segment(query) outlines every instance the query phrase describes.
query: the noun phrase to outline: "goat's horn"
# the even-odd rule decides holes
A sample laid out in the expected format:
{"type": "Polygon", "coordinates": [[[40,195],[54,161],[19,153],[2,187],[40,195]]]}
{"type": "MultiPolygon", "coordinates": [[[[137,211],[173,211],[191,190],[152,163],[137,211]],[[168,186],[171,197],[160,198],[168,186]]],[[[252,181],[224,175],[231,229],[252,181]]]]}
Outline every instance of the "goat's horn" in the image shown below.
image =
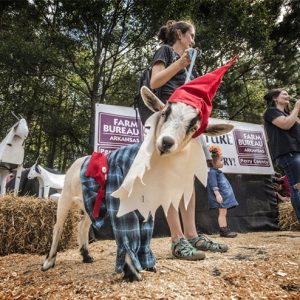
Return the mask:
{"type": "Polygon", "coordinates": [[[40,159],[40,155],[39,154],[36,160],[35,165],[37,165],[38,164],[40,159]]]}
{"type": "Polygon", "coordinates": [[[24,117],[20,114],[18,114],[21,119],[24,119],[24,117]]]}
{"type": "Polygon", "coordinates": [[[12,111],[11,110],[12,115],[18,120],[20,120],[20,118],[12,111]]]}

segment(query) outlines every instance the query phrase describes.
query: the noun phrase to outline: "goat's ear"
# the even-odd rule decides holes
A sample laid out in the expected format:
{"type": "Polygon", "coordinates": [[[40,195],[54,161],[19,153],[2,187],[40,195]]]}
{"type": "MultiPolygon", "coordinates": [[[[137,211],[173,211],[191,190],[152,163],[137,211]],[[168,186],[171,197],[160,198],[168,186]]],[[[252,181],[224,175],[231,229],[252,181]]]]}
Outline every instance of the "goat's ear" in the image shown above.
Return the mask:
{"type": "Polygon", "coordinates": [[[161,101],[159,99],[152,91],[145,86],[144,85],[141,89],[141,95],[145,104],[151,111],[156,112],[162,110],[165,106],[165,104],[161,101]]]}
{"type": "Polygon", "coordinates": [[[213,125],[208,125],[206,129],[203,133],[204,135],[211,136],[218,136],[223,135],[230,132],[235,127],[231,124],[215,124],[213,125]]]}
{"type": "Polygon", "coordinates": [[[35,171],[39,174],[41,174],[41,170],[39,166],[37,164],[35,167],[35,171]]]}

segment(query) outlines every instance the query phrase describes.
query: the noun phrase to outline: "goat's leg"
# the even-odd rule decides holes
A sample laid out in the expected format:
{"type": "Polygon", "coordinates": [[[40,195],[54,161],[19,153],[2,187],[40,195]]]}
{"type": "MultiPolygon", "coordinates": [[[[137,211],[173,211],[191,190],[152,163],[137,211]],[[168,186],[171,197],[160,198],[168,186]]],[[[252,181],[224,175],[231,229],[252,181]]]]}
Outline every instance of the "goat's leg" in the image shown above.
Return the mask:
{"type": "Polygon", "coordinates": [[[88,245],[89,239],[88,237],[90,225],[92,224],[91,220],[87,213],[84,210],[84,216],[82,220],[78,226],[79,226],[79,235],[78,240],[79,242],[80,252],[83,258],[83,262],[86,263],[91,263],[93,262],[93,258],[89,255],[88,245]]]}
{"type": "Polygon", "coordinates": [[[39,186],[39,193],[38,197],[41,198],[42,198],[43,192],[43,187],[41,186],[39,186]]]}
{"type": "Polygon", "coordinates": [[[44,198],[47,199],[48,199],[49,195],[50,187],[49,185],[45,185],[44,188],[44,198]]]}
{"type": "Polygon", "coordinates": [[[136,212],[131,212],[120,217],[117,217],[120,201],[119,199],[112,196],[112,192],[119,188],[124,180],[124,176],[127,172],[121,168],[119,164],[111,164],[108,176],[109,178],[112,174],[114,180],[108,180],[106,184],[106,197],[107,211],[110,217],[112,227],[116,241],[117,247],[117,255],[115,269],[117,273],[124,273],[123,279],[131,282],[134,281],[139,281],[143,279],[139,272],[143,269],[140,263],[138,255],[141,243],[140,222],[139,217],[136,212]]]}
{"type": "Polygon", "coordinates": [[[57,213],[57,219],[53,232],[53,238],[51,247],[50,251],[45,260],[41,269],[44,271],[54,267],[57,253],[57,249],[58,245],[63,229],[64,224],[69,210],[70,210],[72,203],[71,199],[64,194],[59,198],[58,202],[57,213]]]}
{"type": "MultiPolygon", "coordinates": [[[[140,223],[140,245],[138,253],[138,258],[142,268],[148,271],[152,272],[156,272],[155,261],[155,257],[150,247],[150,242],[152,237],[153,229],[153,225],[154,225],[152,216],[150,216],[148,220],[145,222],[141,220],[140,223]]],[[[143,280],[140,274],[137,270],[128,252],[126,252],[125,258],[125,262],[123,268],[124,275],[123,279],[130,282],[143,280]]]]}
{"type": "Polygon", "coordinates": [[[6,193],[6,180],[7,172],[5,171],[0,171],[1,172],[0,175],[0,180],[1,190],[1,194],[3,197],[6,193]]]}
{"type": "Polygon", "coordinates": [[[43,194],[44,183],[43,180],[42,181],[40,177],[36,177],[38,178],[39,188],[39,192],[38,197],[41,198],[42,198],[43,194]]]}
{"type": "Polygon", "coordinates": [[[15,179],[14,195],[15,196],[17,196],[19,192],[20,183],[21,177],[23,167],[22,163],[21,165],[18,165],[15,179]]]}
{"type": "Polygon", "coordinates": [[[142,279],[142,277],[136,269],[128,253],[126,253],[125,258],[125,262],[123,267],[124,277],[123,275],[123,280],[131,282],[137,281],[141,281],[142,279]]]}
{"type": "Polygon", "coordinates": [[[107,196],[108,201],[107,202],[107,207],[115,237],[117,245],[117,249],[116,270],[118,273],[123,271],[124,275],[123,279],[130,282],[143,280],[139,272],[142,270],[142,266],[141,266],[139,261],[138,254],[140,247],[141,241],[139,219],[136,212],[132,212],[125,215],[121,217],[117,217],[118,206],[119,204],[119,199],[107,196]]]}
{"type": "Polygon", "coordinates": [[[6,194],[5,179],[1,181],[1,195],[3,196],[7,195],[6,194]]]}

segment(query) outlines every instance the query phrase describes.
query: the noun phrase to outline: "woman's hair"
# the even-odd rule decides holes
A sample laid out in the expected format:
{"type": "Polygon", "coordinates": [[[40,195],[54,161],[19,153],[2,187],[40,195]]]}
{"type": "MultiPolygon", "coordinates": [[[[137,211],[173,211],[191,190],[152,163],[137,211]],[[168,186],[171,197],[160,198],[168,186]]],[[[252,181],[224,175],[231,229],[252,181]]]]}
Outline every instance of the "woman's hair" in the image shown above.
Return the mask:
{"type": "Polygon", "coordinates": [[[275,99],[276,98],[277,98],[282,91],[282,89],[273,89],[269,91],[264,95],[264,100],[265,100],[268,107],[276,106],[275,99]]]}
{"type": "Polygon", "coordinates": [[[167,44],[171,46],[173,46],[177,40],[178,39],[177,30],[179,30],[184,34],[194,26],[192,22],[188,20],[177,21],[173,20],[169,20],[166,24],[161,27],[158,34],[158,38],[163,42],[161,43],[167,44]]]}
{"type": "Polygon", "coordinates": [[[215,145],[211,145],[209,148],[209,152],[211,153],[212,161],[214,162],[222,156],[221,148],[220,147],[215,145]]]}
{"type": "MultiPolygon", "coordinates": [[[[264,96],[264,100],[266,101],[267,107],[276,107],[275,97],[276,98],[277,98],[281,92],[285,90],[286,89],[276,88],[278,89],[273,89],[268,91],[264,96]]],[[[285,112],[289,114],[290,112],[290,110],[288,106],[285,108],[285,112]]]]}

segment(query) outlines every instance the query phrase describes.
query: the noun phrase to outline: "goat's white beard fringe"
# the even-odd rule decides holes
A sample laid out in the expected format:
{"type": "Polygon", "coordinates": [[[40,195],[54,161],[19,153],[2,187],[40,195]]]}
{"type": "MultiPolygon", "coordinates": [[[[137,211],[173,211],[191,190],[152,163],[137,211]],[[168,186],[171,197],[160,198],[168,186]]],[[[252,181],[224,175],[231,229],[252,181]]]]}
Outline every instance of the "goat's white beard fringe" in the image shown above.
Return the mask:
{"type": "Polygon", "coordinates": [[[194,181],[195,175],[205,187],[207,183],[207,170],[206,159],[201,145],[193,138],[186,147],[179,152],[165,156],[158,153],[155,147],[155,133],[158,120],[159,114],[155,112],[147,121],[146,126],[150,125],[150,129],[146,136],[136,157],[128,173],[119,189],[112,193],[112,196],[120,199],[120,206],[117,216],[120,217],[137,209],[147,221],[150,212],[154,218],[157,207],[162,206],[166,215],[171,203],[177,211],[180,201],[183,196],[185,207],[187,208],[194,189],[194,181]]]}

